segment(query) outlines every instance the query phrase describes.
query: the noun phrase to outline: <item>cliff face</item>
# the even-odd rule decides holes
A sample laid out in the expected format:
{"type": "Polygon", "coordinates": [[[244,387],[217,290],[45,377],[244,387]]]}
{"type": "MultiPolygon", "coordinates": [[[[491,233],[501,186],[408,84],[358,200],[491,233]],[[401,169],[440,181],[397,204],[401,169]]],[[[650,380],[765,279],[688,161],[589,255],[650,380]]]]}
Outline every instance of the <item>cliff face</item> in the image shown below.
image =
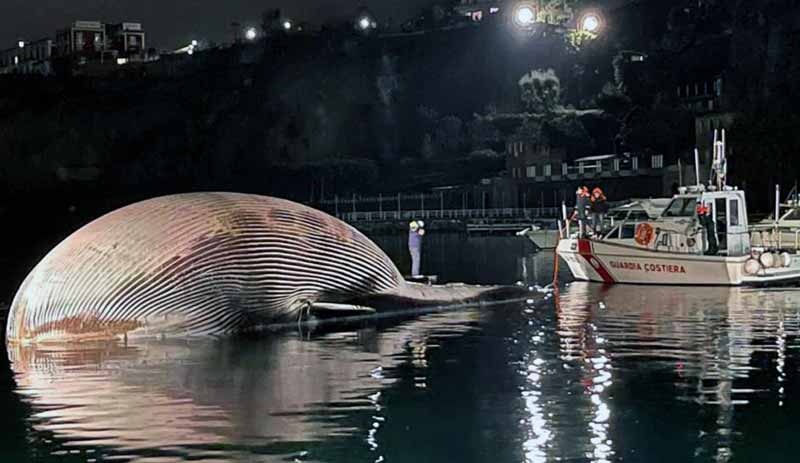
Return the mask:
{"type": "Polygon", "coordinates": [[[474,116],[489,107],[512,108],[519,102],[517,79],[533,67],[553,67],[559,72],[570,73],[571,63],[564,41],[550,37],[549,42],[522,41],[500,26],[384,38],[301,37],[277,39],[265,45],[217,50],[165,61],[141,70],[136,77],[77,78],[70,80],[5,77],[0,96],[0,150],[5,158],[0,175],[5,196],[57,191],[149,194],[192,189],[230,188],[307,199],[312,179],[329,183],[314,187],[332,193],[357,186],[360,191],[398,185],[413,186],[413,182],[388,176],[402,160],[425,158],[436,161],[459,158],[491,146],[479,138],[474,116]],[[361,183],[350,185],[355,175],[361,183]]]}

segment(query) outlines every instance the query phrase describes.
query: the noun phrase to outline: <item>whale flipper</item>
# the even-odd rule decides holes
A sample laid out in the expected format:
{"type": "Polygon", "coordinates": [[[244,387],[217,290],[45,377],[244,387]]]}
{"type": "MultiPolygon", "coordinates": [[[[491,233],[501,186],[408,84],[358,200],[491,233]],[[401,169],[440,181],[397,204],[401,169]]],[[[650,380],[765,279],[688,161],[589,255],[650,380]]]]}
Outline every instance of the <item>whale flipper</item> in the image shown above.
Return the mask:
{"type": "Polygon", "coordinates": [[[329,313],[360,314],[372,314],[376,312],[376,309],[369,306],[341,303],[336,303],[316,302],[311,305],[311,313],[318,313],[322,312],[329,313]]]}

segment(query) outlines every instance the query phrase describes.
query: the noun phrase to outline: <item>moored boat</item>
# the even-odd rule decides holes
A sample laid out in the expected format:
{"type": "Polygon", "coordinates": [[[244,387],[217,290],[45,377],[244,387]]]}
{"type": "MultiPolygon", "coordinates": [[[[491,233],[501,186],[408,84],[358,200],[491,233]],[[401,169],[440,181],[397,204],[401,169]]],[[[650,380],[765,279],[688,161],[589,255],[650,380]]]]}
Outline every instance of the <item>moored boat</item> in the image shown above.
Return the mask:
{"type": "MultiPolygon", "coordinates": [[[[621,236],[629,235],[632,239],[633,228],[640,222],[655,219],[670,202],[670,198],[639,198],[629,200],[618,206],[611,208],[608,213],[603,229],[608,230],[608,226],[620,230],[621,236]],[[615,227],[623,223],[625,227],[615,227]]],[[[537,223],[518,232],[517,235],[526,237],[539,249],[554,249],[558,243],[561,233],[556,223],[549,224],[543,223],[537,223]]]]}
{"type": "Polygon", "coordinates": [[[715,133],[713,175],[715,181],[708,186],[700,184],[681,188],[657,219],[639,223],[635,227],[632,237],[621,235],[621,223],[602,237],[569,236],[569,230],[559,244],[556,252],[566,262],[575,279],[595,282],[671,285],[762,285],[800,281],[800,260],[792,254],[751,246],[745,192],[726,184],[726,167],[724,133],[720,142],[715,133]]]}
{"type": "Polygon", "coordinates": [[[776,189],[776,211],[767,218],[751,226],[751,241],[754,246],[784,250],[796,252],[800,249],[800,201],[796,186],[789,195],[785,202],[779,203],[780,195],[776,189]]]}

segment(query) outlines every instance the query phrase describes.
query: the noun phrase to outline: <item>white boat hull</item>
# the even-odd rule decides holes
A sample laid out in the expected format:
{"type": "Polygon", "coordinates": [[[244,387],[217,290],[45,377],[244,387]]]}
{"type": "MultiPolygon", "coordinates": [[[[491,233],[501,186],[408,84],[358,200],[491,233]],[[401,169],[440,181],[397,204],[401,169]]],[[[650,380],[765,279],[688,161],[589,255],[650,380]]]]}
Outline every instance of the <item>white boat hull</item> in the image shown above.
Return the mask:
{"type": "Polygon", "coordinates": [[[610,284],[620,283],[666,285],[711,285],[730,286],[776,284],[800,280],[800,267],[796,266],[766,269],[756,276],[746,274],[743,267],[749,256],[734,257],[697,255],[680,253],[659,252],[627,245],[587,239],[566,239],[559,242],[557,253],[567,263],[573,276],[578,280],[600,282],[610,284]]]}
{"type": "Polygon", "coordinates": [[[559,241],[559,230],[527,230],[524,235],[536,246],[541,249],[554,249],[559,241]]]}

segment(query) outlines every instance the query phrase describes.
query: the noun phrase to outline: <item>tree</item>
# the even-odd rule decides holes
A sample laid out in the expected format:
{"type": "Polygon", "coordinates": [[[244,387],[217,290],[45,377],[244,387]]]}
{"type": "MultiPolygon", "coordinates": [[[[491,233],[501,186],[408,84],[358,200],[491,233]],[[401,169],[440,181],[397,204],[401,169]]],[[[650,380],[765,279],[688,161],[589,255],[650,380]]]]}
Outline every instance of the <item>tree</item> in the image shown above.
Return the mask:
{"type": "Polygon", "coordinates": [[[491,121],[487,119],[476,115],[473,121],[469,123],[468,128],[469,136],[472,150],[479,150],[492,147],[502,139],[500,133],[491,121]]]}
{"type": "Polygon", "coordinates": [[[794,160],[800,149],[800,132],[796,131],[800,123],[800,117],[793,111],[776,111],[771,108],[738,115],[728,135],[730,176],[736,185],[747,185],[748,195],[756,209],[768,210],[773,197],[771,193],[775,184],[781,184],[787,192],[789,187],[800,179],[800,168],[794,160]]]}
{"type": "Polygon", "coordinates": [[[554,111],[557,107],[559,103],[561,94],[560,81],[552,69],[545,70],[532,70],[520,78],[518,83],[521,94],[521,99],[526,110],[538,113],[549,113],[554,111]]]}
{"type": "Polygon", "coordinates": [[[463,123],[458,117],[450,115],[443,117],[439,122],[435,134],[435,140],[440,152],[451,156],[458,154],[464,144],[464,138],[463,123]]]}

